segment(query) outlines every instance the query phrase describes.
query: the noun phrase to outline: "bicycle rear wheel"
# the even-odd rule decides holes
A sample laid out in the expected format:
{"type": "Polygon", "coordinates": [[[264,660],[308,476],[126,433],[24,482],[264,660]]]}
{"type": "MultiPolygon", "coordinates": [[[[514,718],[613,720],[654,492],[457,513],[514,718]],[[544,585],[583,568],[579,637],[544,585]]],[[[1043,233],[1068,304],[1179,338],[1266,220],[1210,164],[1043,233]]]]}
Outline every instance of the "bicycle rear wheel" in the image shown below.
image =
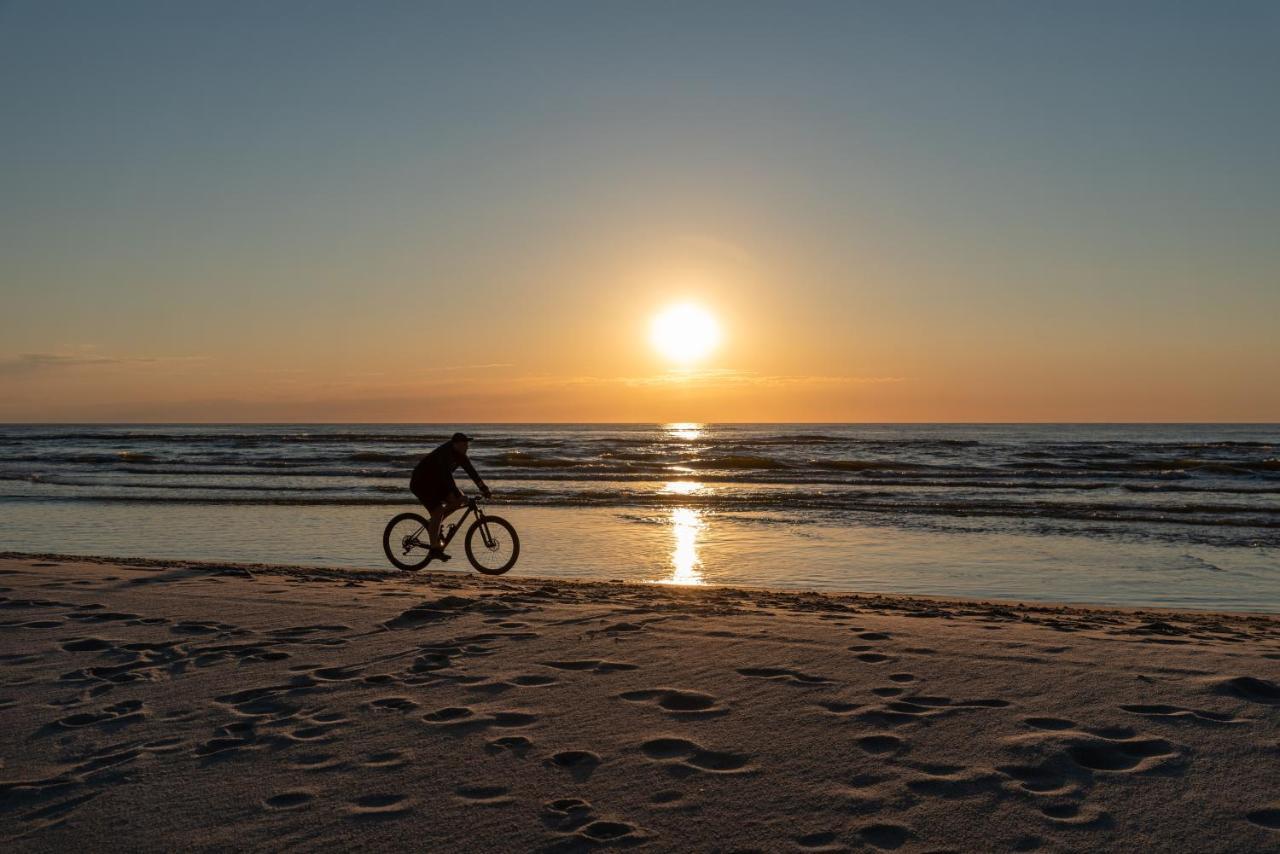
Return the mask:
{"type": "Polygon", "coordinates": [[[513,526],[503,518],[487,515],[472,524],[467,532],[465,543],[465,550],[469,560],[476,570],[485,575],[501,575],[510,570],[518,559],[520,547],[519,538],[513,526]]]}
{"type": "Polygon", "coordinates": [[[391,519],[384,530],[383,539],[384,552],[389,561],[397,568],[406,571],[417,571],[427,564],[430,559],[430,540],[426,520],[421,515],[409,512],[400,514],[391,519]]]}

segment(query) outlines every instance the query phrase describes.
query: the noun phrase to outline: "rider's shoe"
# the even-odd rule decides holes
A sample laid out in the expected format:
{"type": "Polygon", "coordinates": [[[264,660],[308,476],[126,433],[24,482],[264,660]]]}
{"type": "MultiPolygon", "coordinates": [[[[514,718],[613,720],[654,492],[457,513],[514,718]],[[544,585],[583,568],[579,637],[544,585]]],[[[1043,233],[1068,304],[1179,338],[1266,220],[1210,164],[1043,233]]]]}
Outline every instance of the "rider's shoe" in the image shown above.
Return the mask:
{"type": "Polygon", "coordinates": [[[435,559],[445,562],[451,560],[451,556],[444,552],[443,548],[433,547],[430,551],[430,556],[435,559]]]}

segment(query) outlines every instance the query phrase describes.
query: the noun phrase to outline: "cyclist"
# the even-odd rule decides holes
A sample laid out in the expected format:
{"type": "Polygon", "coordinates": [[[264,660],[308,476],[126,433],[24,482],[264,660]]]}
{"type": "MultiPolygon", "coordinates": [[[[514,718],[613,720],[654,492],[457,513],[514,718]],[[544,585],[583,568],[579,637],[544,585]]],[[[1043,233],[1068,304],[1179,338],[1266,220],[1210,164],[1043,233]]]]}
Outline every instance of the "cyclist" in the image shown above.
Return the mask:
{"type": "Polygon", "coordinates": [[[467,456],[467,452],[471,438],[457,431],[452,437],[425,456],[415,466],[410,482],[410,490],[422,503],[429,513],[430,554],[435,558],[444,561],[451,559],[441,548],[441,521],[455,510],[465,505],[466,501],[453,478],[453,473],[460,465],[471,478],[485,498],[490,497],[490,491],[478,474],[467,456]]]}

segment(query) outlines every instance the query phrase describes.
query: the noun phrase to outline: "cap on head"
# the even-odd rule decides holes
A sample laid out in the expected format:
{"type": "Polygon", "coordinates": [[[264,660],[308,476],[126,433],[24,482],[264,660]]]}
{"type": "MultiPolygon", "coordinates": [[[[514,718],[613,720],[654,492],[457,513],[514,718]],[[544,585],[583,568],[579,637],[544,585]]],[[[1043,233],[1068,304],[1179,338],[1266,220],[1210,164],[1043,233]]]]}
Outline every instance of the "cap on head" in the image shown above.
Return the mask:
{"type": "Polygon", "coordinates": [[[470,442],[472,438],[461,432],[455,432],[452,436],[450,442],[470,442]]]}

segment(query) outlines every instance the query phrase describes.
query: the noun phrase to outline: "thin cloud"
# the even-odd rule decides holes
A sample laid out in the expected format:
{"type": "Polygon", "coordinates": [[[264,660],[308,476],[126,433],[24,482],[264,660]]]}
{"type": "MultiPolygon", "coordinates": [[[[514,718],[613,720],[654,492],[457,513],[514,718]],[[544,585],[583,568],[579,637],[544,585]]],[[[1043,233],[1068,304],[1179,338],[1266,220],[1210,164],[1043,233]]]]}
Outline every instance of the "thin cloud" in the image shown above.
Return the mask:
{"type": "Polygon", "coordinates": [[[155,364],[166,362],[201,360],[205,357],[193,356],[161,357],[129,356],[127,357],[90,354],[38,353],[25,353],[0,360],[0,375],[11,376],[18,376],[47,371],[74,368],[134,364],[155,364]]]}

